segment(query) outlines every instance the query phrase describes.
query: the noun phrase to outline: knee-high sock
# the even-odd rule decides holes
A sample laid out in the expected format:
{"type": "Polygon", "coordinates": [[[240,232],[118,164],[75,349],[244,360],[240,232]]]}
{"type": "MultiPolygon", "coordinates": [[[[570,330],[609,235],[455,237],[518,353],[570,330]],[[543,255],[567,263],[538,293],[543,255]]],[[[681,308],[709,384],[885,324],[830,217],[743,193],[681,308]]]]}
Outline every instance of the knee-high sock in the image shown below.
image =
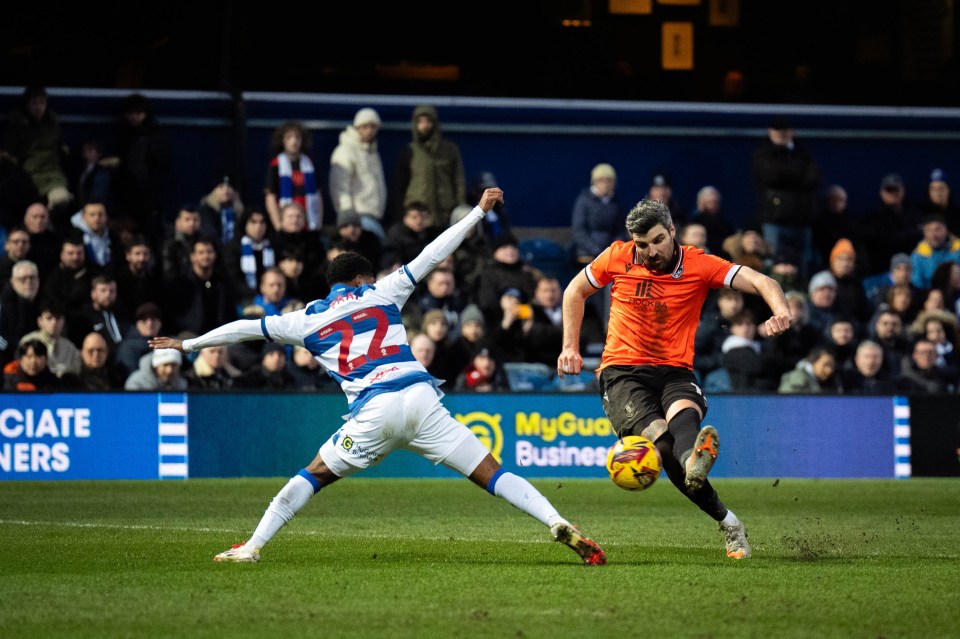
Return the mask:
{"type": "Polygon", "coordinates": [[[320,488],[320,483],[304,470],[289,480],[273,499],[246,545],[251,547],[262,548],[299,511],[320,488]]]}
{"type": "Polygon", "coordinates": [[[720,500],[716,491],[707,479],[699,490],[692,494],[688,493],[685,486],[685,472],[680,462],[676,458],[673,451],[673,437],[668,433],[664,433],[655,444],[660,452],[663,468],[670,480],[681,493],[717,522],[723,520],[729,511],[720,500]]]}
{"type": "Polygon", "coordinates": [[[696,438],[700,429],[700,416],[693,408],[685,408],[675,415],[668,424],[668,428],[674,439],[673,454],[682,465],[694,448],[696,438]]]}
{"type": "Polygon", "coordinates": [[[495,473],[488,484],[487,489],[490,493],[505,500],[515,507],[549,527],[558,522],[568,523],[542,494],[526,480],[510,472],[505,472],[501,469],[495,473]]]}

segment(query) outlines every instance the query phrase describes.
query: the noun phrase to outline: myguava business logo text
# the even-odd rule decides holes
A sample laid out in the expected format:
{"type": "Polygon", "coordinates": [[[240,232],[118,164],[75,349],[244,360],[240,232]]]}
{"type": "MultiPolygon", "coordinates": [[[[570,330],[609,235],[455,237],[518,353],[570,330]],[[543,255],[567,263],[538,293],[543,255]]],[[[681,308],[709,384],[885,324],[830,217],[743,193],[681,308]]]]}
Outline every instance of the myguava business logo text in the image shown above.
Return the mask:
{"type": "Polygon", "coordinates": [[[502,463],[503,435],[501,425],[501,416],[480,411],[475,411],[464,414],[456,414],[455,418],[470,429],[487,448],[498,463],[502,463]]]}

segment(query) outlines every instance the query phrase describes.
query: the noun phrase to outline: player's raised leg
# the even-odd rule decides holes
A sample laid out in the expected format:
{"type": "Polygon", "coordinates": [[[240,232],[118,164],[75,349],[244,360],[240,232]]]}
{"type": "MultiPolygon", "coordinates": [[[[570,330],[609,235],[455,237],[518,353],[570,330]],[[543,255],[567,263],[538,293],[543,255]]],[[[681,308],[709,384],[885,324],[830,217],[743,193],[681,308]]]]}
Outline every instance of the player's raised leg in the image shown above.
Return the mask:
{"type": "Polygon", "coordinates": [[[685,484],[689,492],[693,492],[700,489],[703,485],[718,456],[720,448],[720,441],[718,432],[713,426],[707,425],[699,431],[692,451],[687,457],[685,465],[685,484]]]}

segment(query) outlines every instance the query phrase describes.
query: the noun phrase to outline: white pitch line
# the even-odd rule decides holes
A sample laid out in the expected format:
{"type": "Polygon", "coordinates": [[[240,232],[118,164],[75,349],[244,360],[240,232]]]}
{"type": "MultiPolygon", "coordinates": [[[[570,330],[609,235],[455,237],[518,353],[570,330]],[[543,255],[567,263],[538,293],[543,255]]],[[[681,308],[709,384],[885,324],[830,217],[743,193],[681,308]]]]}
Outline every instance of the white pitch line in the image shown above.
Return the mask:
{"type": "MultiPolygon", "coordinates": [[[[14,520],[0,520],[0,525],[40,526],[93,529],[136,530],[190,532],[234,534],[241,535],[250,532],[245,530],[202,527],[187,527],[147,525],[114,524],[87,522],[66,522],[44,521],[14,520]]],[[[418,539],[429,541],[465,541],[489,543],[503,542],[508,541],[514,543],[553,543],[550,539],[543,540],[491,538],[464,538],[448,535],[439,536],[419,536],[418,539]]],[[[320,536],[341,537],[345,535],[324,531],[285,529],[282,535],[307,536],[320,536]]],[[[407,538],[403,535],[361,534],[352,531],[349,536],[370,539],[392,539],[407,538]]],[[[614,546],[619,544],[608,543],[603,546],[614,546]]]]}

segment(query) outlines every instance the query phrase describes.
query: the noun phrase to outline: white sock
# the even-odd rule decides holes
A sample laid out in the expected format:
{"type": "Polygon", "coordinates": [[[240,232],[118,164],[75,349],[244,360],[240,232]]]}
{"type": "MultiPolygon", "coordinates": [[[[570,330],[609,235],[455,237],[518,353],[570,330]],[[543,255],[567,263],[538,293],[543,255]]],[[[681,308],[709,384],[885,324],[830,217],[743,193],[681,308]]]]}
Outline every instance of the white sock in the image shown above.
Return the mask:
{"type": "Polygon", "coordinates": [[[728,509],[727,515],[724,518],[720,523],[725,526],[730,526],[735,525],[740,523],[740,521],[733,511],[728,509]]]}
{"type": "Polygon", "coordinates": [[[272,500],[250,539],[246,542],[246,546],[261,548],[269,542],[272,538],[309,500],[314,494],[314,486],[306,479],[299,474],[290,479],[287,483],[272,500]]]}
{"type": "Polygon", "coordinates": [[[568,523],[539,491],[526,480],[510,472],[504,472],[496,480],[494,487],[494,494],[504,499],[515,507],[549,527],[558,522],[568,523]]]}

